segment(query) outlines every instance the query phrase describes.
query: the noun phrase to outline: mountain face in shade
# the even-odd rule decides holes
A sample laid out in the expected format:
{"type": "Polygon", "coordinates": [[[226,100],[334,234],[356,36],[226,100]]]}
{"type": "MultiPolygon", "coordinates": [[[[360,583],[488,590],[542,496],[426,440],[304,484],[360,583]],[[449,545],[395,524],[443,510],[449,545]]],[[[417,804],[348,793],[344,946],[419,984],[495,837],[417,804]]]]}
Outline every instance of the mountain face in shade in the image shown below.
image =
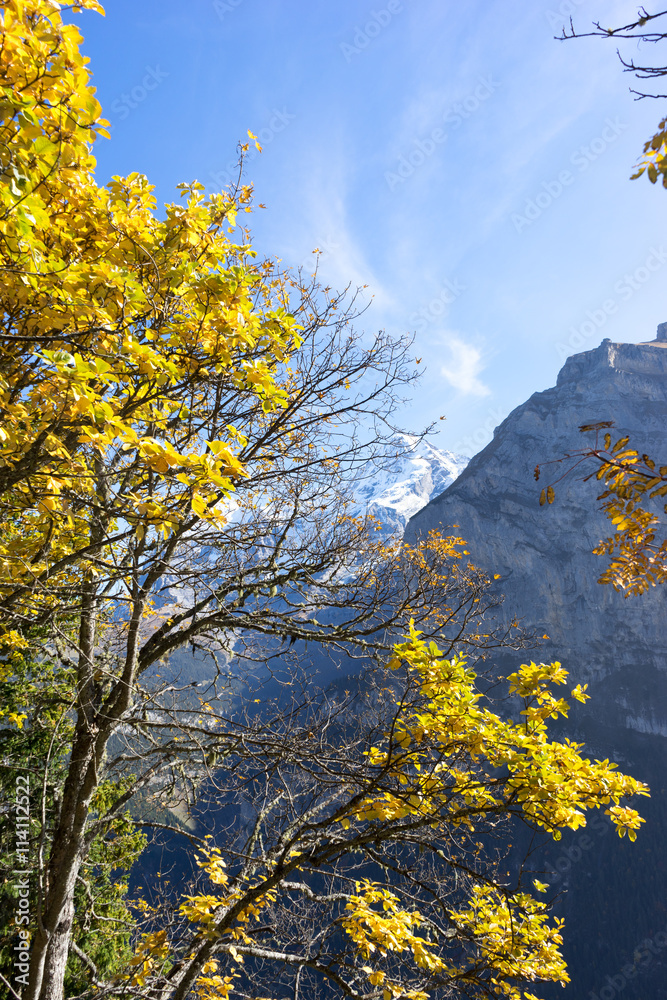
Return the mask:
{"type": "Polygon", "coordinates": [[[459,475],[468,463],[469,458],[438,449],[429,442],[407,434],[397,435],[397,450],[406,450],[392,462],[363,480],[355,493],[355,499],[359,512],[369,512],[382,523],[387,534],[402,534],[410,518],[432,499],[442,493],[459,475]]]}
{"type": "MultiPolygon", "coordinates": [[[[653,457],[658,464],[667,464],[667,324],[661,324],[655,341],[638,344],[604,342],[597,348],[567,359],[555,387],[534,394],[496,429],[492,442],[473,458],[455,482],[411,518],[404,535],[410,541],[455,524],[467,542],[473,561],[489,572],[501,574],[497,586],[505,594],[504,614],[548,636],[530,658],[562,661],[574,682],[588,682],[591,701],[573,712],[564,732],[585,742],[591,756],[616,760],[622,768],[652,785],[652,799],[637,804],[648,821],[635,845],[617,841],[601,819],[598,834],[591,825],[546,852],[545,866],[554,890],[571,887],[559,909],[565,916],[572,985],[555,994],[566,1000],[610,1000],[620,992],[624,1000],[667,999],[667,587],[657,587],[641,597],[628,598],[596,583],[605,562],[590,551],[598,541],[614,532],[598,506],[599,483],[582,479],[592,466],[562,475],[576,463],[557,460],[592,443],[595,435],[579,433],[579,425],[611,420],[613,441],[629,433],[632,447],[653,457]],[[554,483],[555,503],[539,507],[540,488],[554,483]],[[536,464],[542,468],[539,484],[533,475],[536,464]]],[[[513,666],[513,659],[505,656],[500,665],[513,666]]]]}
{"type": "Polygon", "coordinates": [[[632,446],[663,463],[667,460],[667,341],[644,344],[613,344],[606,340],[597,349],[569,358],[560,373],[556,387],[535,394],[496,429],[492,442],[470,462],[457,481],[410,519],[405,538],[410,541],[432,529],[457,524],[474,560],[489,572],[500,573],[507,617],[520,616],[527,625],[542,628],[550,637],[540,655],[557,656],[581,681],[599,682],[609,720],[639,731],[667,736],[667,698],[655,699],[655,682],[667,684],[665,646],[667,619],[667,588],[654,588],[642,597],[627,598],[596,582],[605,562],[590,551],[600,539],[614,532],[595,499],[601,490],[597,481],[581,481],[594,466],[562,476],[576,461],[548,464],[592,443],[595,435],[578,432],[581,424],[613,419],[612,439],[630,434],[632,446]],[[555,483],[555,503],[544,507],[538,505],[541,486],[555,483]],[[538,463],[542,469],[539,485],[532,474],[538,463]],[[630,692],[628,670],[632,671],[630,692]]]}

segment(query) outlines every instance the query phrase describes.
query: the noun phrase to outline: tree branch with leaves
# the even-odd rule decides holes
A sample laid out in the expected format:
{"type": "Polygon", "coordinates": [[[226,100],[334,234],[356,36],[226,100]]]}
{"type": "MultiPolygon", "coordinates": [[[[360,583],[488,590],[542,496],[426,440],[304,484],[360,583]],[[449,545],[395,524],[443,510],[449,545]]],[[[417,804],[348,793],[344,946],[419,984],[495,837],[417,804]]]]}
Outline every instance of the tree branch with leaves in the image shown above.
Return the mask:
{"type": "MultiPolygon", "coordinates": [[[[569,27],[564,27],[559,37],[563,40],[578,38],[595,37],[629,40],[656,45],[667,40],[666,22],[662,19],[667,18],[667,10],[649,12],[641,5],[635,18],[624,25],[612,27],[603,25],[599,22],[593,22],[593,31],[577,32],[571,17],[569,27]]],[[[643,154],[631,179],[636,179],[645,173],[653,185],[661,177],[663,187],[667,187],[667,118],[661,120],[655,133],[644,145],[643,154]]],[[[617,48],[617,54],[625,72],[633,73],[639,80],[658,80],[667,75],[667,65],[639,63],[632,58],[626,59],[617,48]]],[[[664,99],[667,94],[651,92],[641,89],[630,88],[636,99],[664,99]]]]}
{"type": "MultiPolygon", "coordinates": [[[[593,549],[595,554],[609,556],[609,563],[597,582],[611,585],[627,597],[644,593],[652,586],[667,582],[667,540],[664,536],[664,519],[667,509],[663,499],[667,494],[667,466],[658,466],[652,458],[629,447],[630,437],[625,435],[612,444],[612,434],[606,429],[613,426],[612,420],[579,427],[582,433],[595,432],[594,446],[573,452],[556,461],[572,463],[559,479],[542,490],[539,504],[552,503],[555,498],[554,486],[579,468],[594,465],[594,470],[584,477],[584,482],[594,477],[603,484],[604,490],[596,499],[604,501],[601,508],[615,528],[615,534],[604,539],[593,549]],[[604,439],[600,442],[600,432],[605,430],[604,439]]],[[[535,469],[535,479],[540,478],[540,466],[535,469]]]]}
{"type": "MultiPolygon", "coordinates": [[[[205,882],[174,907],[167,927],[163,912],[141,941],[123,986],[110,981],[102,995],[182,999],[194,989],[201,998],[264,994],[270,981],[276,994],[423,998],[452,990],[471,996],[533,997],[527,990],[544,981],[567,982],[560,923],[549,921],[547,887],[523,868],[511,877],[505,857],[513,819],[560,839],[562,829],[584,826],[586,811],[603,805],[619,833],[634,839],[641,820],[627,798],[648,793],[645,785],[619,773],[608,761],[592,763],[581,755],[581,745],[551,741],[546,720],[568,714],[568,703],[554,691],[568,676],[559,664],[526,664],[508,678],[515,709],[499,716],[477,686],[475,674],[459,656],[448,660],[413,628],[385,667],[377,669],[352,699],[323,697],[318,705],[307,701],[288,719],[218,720],[221,742],[229,742],[224,762],[211,778],[210,803],[217,812],[242,795],[244,819],[213,836],[198,858],[205,882]]],[[[570,694],[582,703],[589,696],[577,685],[570,694]]]]}

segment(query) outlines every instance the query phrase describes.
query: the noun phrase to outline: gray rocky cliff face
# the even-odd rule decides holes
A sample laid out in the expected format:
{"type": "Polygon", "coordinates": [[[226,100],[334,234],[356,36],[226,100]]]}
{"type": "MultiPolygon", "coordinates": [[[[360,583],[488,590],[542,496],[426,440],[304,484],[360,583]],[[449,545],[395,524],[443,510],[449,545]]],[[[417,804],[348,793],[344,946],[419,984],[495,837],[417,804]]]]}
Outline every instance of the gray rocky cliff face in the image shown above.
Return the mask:
{"type": "Polygon", "coordinates": [[[590,551],[601,538],[612,534],[612,526],[597,508],[598,482],[582,482],[583,472],[578,469],[556,482],[575,461],[547,464],[591,443],[594,435],[579,433],[579,425],[613,419],[613,440],[630,433],[632,446],[664,463],[667,459],[667,342],[658,340],[645,344],[615,344],[605,340],[598,348],[569,358],[560,372],[556,387],[534,394],[496,429],[492,442],[477,455],[450,487],[416,514],[407,525],[406,540],[413,540],[432,529],[447,529],[454,525],[467,542],[473,562],[502,577],[497,585],[505,596],[504,613],[510,620],[514,615],[550,637],[532,658],[558,658],[577,681],[589,682],[595,690],[595,704],[608,723],[667,736],[667,658],[665,654],[667,588],[654,588],[644,596],[627,598],[595,582],[606,563],[590,551]],[[556,500],[551,506],[539,507],[540,487],[555,482],[556,500]],[[535,465],[541,465],[540,483],[534,482],[535,465]]]}
{"type": "Polygon", "coordinates": [[[563,662],[573,682],[589,682],[590,702],[576,708],[557,732],[584,742],[588,756],[616,760],[623,769],[650,784],[653,797],[635,803],[647,821],[634,845],[617,839],[601,816],[592,816],[587,828],[544,847],[542,875],[553,893],[568,890],[556,903],[556,912],[565,917],[565,954],[573,982],[564,991],[543,986],[536,992],[547,1000],[609,1000],[621,993],[624,1000],[667,1000],[667,948],[655,943],[667,939],[667,677],[667,586],[657,587],[642,596],[627,598],[596,582],[606,562],[591,551],[599,539],[614,533],[595,500],[601,490],[596,481],[582,482],[582,469],[556,482],[575,461],[548,464],[593,442],[593,435],[579,433],[579,425],[612,419],[614,440],[629,433],[633,447],[667,465],[667,324],[660,326],[657,340],[635,345],[604,342],[597,348],[567,359],[555,387],[537,393],[511,413],[496,430],[492,442],[472,460],[454,483],[410,519],[404,536],[411,542],[433,529],[456,529],[467,541],[471,559],[490,573],[501,574],[496,586],[505,596],[502,614],[549,636],[538,649],[514,653],[506,650],[492,665],[505,673],[527,658],[563,662]],[[554,483],[555,503],[539,507],[539,489],[554,483]],[[539,484],[532,474],[537,463],[542,470],[539,484]]]}

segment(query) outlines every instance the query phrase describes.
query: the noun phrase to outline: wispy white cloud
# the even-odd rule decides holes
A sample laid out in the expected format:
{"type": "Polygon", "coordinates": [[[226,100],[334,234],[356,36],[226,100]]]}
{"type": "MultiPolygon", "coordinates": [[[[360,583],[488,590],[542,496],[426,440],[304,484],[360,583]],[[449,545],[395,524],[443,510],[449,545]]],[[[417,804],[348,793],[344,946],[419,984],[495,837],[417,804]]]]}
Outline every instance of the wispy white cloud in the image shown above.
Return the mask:
{"type": "Polygon", "coordinates": [[[356,165],[350,153],[350,144],[334,125],[330,124],[318,142],[312,142],[310,148],[303,151],[289,237],[283,246],[282,255],[285,262],[293,266],[303,266],[306,271],[317,264],[320,279],[335,288],[365,288],[365,297],[374,299],[375,305],[385,311],[396,307],[396,297],[383,282],[369,259],[363,233],[358,225],[349,220],[353,212],[351,186],[356,165]]]}
{"type": "Polygon", "coordinates": [[[490,394],[490,390],[481,380],[479,376],[484,367],[481,350],[455,334],[450,333],[443,337],[443,345],[449,352],[450,357],[440,370],[442,377],[461,394],[466,395],[485,396],[490,394]]]}

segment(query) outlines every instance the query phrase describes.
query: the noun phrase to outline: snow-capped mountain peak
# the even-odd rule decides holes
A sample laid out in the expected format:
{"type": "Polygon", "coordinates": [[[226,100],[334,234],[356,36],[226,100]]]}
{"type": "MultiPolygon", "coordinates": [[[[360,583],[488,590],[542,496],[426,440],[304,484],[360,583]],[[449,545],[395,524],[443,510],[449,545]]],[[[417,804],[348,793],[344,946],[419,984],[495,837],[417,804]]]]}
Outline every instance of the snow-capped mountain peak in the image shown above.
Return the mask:
{"type": "Polygon", "coordinates": [[[354,494],[358,507],[370,513],[383,523],[388,534],[402,533],[409,519],[431,500],[442,493],[458,476],[468,464],[469,458],[439,449],[425,439],[401,433],[396,439],[397,449],[406,450],[399,457],[386,463],[362,481],[354,494]]]}

